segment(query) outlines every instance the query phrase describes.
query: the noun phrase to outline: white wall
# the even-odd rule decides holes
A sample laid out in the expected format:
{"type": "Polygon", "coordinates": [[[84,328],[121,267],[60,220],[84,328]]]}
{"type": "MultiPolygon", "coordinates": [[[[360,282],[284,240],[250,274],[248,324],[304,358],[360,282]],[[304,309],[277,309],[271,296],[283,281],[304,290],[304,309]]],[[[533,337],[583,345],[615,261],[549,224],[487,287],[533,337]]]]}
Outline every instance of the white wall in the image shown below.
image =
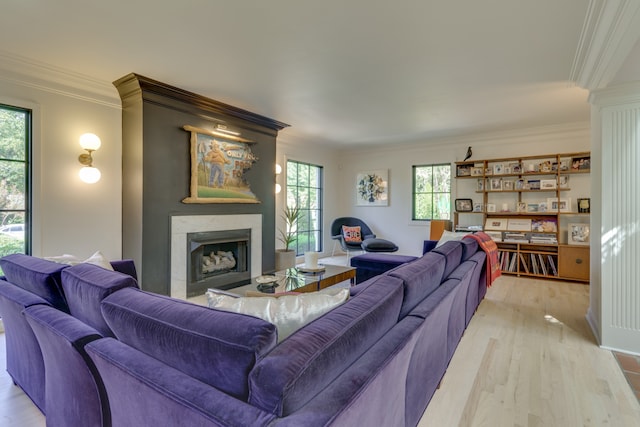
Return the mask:
{"type": "Polygon", "coordinates": [[[49,256],[67,253],[86,258],[98,249],[109,259],[121,259],[121,114],[119,98],[114,87],[105,90],[105,85],[94,83],[97,90],[94,94],[91,87],[73,88],[59,81],[78,82],[78,76],[68,75],[56,71],[50,76],[43,76],[41,68],[34,74],[31,65],[3,57],[0,66],[0,103],[33,109],[33,256],[49,256]],[[98,183],[91,185],[83,183],[77,176],[81,166],[77,159],[82,150],[78,143],[80,135],[87,132],[96,133],[102,139],[102,147],[94,153],[94,164],[102,173],[102,178],[98,183]]]}

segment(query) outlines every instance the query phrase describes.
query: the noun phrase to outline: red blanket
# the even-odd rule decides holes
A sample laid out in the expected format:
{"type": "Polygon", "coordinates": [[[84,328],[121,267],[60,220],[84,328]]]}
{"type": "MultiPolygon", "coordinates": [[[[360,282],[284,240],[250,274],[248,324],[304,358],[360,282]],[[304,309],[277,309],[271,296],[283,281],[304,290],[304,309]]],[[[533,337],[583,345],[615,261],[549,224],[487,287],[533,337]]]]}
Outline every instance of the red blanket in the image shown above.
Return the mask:
{"type": "Polygon", "coordinates": [[[491,238],[490,236],[483,232],[476,232],[476,233],[465,236],[465,238],[472,238],[476,240],[481,248],[487,254],[487,287],[490,287],[493,282],[501,275],[501,271],[498,256],[498,248],[495,242],[491,238]]]}

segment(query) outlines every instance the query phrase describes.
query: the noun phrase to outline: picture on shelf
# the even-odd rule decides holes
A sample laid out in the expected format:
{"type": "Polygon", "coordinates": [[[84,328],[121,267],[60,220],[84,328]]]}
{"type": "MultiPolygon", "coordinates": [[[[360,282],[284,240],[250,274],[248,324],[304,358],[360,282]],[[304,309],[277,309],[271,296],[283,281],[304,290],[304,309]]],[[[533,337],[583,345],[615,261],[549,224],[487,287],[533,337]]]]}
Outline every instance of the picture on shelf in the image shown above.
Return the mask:
{"type": "Polygon", "coordinates": [[[477,188],[476,190],[481,192],[484,191],[484,186],[485,180],[483,179],[478,179],[477,182],[477,188]]]}
{"type": "Polygon", "coordinates": [[[507,230],[508,219],[504,218],[487,218],[485,224],[485,230],[507,230]]]}
{"type": "Polygon", "coordinates": [[[474,203],[473,206],[473,212],[483,212],[483,204],[481,203],[474,203]]]}
{"type": "Polygon", "coordinates": [[[573,157],[572,160],[572,165],[571,169],[575,171],[576,170],[589,170],[590,168],[590,156],[585,156],[581,157],[573,157]]]}
{"type": "Polygon", "coordinates": [[[472,199],[456,199],[455,202],[455,210],[458,212],[470,212],[473,210],[473,206],[472,199]]]}
{"type": "Polygon", "coordinates": [[[504,181],[503,184],[503,190],[508,191],[512,191],[514,188],[514,181],[504,181]]]}
{"type": "Polygon", "coordinates": [[[518,202],[517,205],[517,212],[526,212],[527,210],[527,204],[524,202],[518,202]]]}
{"type": "Polygon", "coordinates": [[[547,198],[547,208],[549,212],[570,212],[571,204],[571,200],[562,198],[561,199],[553,198],[547,198]]]}
{"type": "Polygon", "coordinates": [[[460,177],[465,176],[469,176],[471,175],[471,171],[472,165],[468,164],[464,164],[466,165],[458,165],[456,169],[456,176],[460,177]]]}
{"type": "Polygon", "coordinates": [[[547,219],[533,219],[531,226],[533,232],[544,233],[553,233],[557,232],[557,222],[555,218],[549,218],[547,219]]]}
{"type": "Polygon", "coordinates": [[[484,172],[484,168],[482,167],[472,167],[471,170],[471,176],[482,176],[484,172]]]}
{"type": "Polygon", "coordinates": [[[510,231],[523,231],[530,232],[532,229],[532,219],[513,218],[508,220],[508,224],[507,229],[510,231]]]}
{"type": "Polygon", "coordinates": [[[527,203],[527,212],[538,212],[539,210],[539,204],[537,203],[527,203]]]}
{"type": "Polygon", "coordinates": [[[567,175],[560,175],[558,179],[558,187],[562,189],[568,189],[569,183],[569,176],[567,175]]]}
{"type": "Polygon", "coordinates": [[[531,190],[540,190],[540,180],[529,180],[527,181],[528,189],[531,190]]]}
{"type": "Polygon", "coordinates": [[[494,168],[494,175],[499,175],[504,174],[504,165],[501,163],[497,164],[495,164],[493,170],[494,168]]]}
{"type": "Polygon", "coordinates": [[[590,237],[590,228],[589,224],[577,223],[569,223],[568,226],[568,243],[572,245],[589,245],[590,237]]]}
{"type": "Polygon", "coordinates": [[[538,211],[541,212],[547,212],[547,203],[545,202],[540,202],[538,205],[538,211]]]}
{"type": "Polygon", "coordinates": [[[520,163],[510,163],[509,166],[511,169],[511,173],[515,174],[519,174],[522,171],[520,163]]]}
{"type": "Polygon", "coordinates": [[[496,212],[496,205],[491,203],[488,203],[486,206],[486,212],[492,213],[490,212],[496,212]]]}
{"type": "Polygon", "coordinates": [[[525,181],[521,179],[520,179],[515,182],[515,190],[524,190],[525,188],[525,181]]]}
{"type": "Polygon", "coordinates": [[[548,179],[550,180],[544,179],[546,180],[540,180],[540,189],[543,190],[549,190],[556,189],[557,184],[555,179],[548,179]]]}
{"type": "Polygon", "coordinates": [[[491,181],[491,191],[501,191],[502,189],[502,180],[499,178],[492,178],[491,181]]]}

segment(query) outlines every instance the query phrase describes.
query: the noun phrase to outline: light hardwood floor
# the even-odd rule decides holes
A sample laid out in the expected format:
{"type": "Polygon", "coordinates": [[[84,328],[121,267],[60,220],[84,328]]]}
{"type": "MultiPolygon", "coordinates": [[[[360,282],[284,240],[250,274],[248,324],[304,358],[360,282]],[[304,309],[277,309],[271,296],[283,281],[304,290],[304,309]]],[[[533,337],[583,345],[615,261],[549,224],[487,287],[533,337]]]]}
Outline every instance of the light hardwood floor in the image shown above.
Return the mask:
{"type": "MultiPolygon", "coordinates": [[[[511,426],[525,427],[544,426],[572,427],[585,426],[640,427],[640,405],[632,392],[611,352],[598,348],[585,320],[588,303],[588,287],[580,284],[526,279],[503,276],[492,287],[473,318],[460,343],[439,390],[435,394],[420,423],[419,427],[480,426],[502,427],[511,426]]],[[[26,396],[13,384],[4,367],[4,334],[0,334],[0,426],[44,427],[44,418],[26,396]]]]}

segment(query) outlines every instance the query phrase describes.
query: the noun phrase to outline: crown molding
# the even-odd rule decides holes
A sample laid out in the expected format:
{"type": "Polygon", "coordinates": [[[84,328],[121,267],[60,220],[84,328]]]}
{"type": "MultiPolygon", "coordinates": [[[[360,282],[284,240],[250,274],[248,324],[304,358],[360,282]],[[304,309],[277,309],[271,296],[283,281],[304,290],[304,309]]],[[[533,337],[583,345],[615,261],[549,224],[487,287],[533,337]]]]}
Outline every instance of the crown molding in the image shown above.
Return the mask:
{"type": "Polygon", "coordinates": [[[121,103],[116,88],[109,82],[103,81],[75,72],[0,50],[0,80],[19,85],[53,93],[120,109],[121,103]]]}
{"type": "Polygon", "coordinates": [[[580,87],[590,90],[605,88],[614,78],[640,36],[640,0],[591,0],[587,12],[570,76],[570,80],[580,87]]]}
{"type": "Polygon", "coordinates": [[[593,105],[602,107],[609,106],[617,106],[633,104],[640,104],[640,82],[627,82],[608,86],[607,88],[592,91],[589,96],[589,102],[593,105]]]}

